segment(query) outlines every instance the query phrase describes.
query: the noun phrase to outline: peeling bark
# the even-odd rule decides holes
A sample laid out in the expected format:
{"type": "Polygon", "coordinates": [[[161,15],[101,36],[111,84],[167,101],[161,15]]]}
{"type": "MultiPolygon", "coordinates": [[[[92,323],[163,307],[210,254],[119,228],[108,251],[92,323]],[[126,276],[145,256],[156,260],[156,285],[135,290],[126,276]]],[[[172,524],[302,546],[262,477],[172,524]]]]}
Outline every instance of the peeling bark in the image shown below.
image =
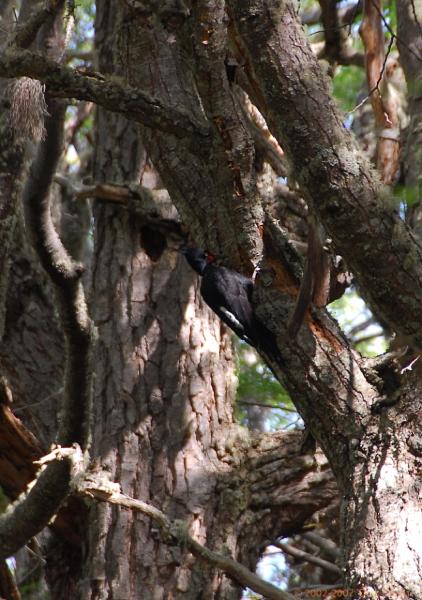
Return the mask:
{"type": "Polygon", "coordinates": [[[385,52],[384,43],[384,34],[382,20],[382,2],[378,0],[364,1],[364,13],[360,31],[365,47],[365,59],[368,89],[375,118],[375,125],[378,137],[377,150],[377,167],[380,173],[382,181],[388,185],[393,184],[396,180],[399,167],[400,139],[399,123],[397,105],[388,96],[386,80],[388,70],[387,65],[388,57],[385,52]]]}

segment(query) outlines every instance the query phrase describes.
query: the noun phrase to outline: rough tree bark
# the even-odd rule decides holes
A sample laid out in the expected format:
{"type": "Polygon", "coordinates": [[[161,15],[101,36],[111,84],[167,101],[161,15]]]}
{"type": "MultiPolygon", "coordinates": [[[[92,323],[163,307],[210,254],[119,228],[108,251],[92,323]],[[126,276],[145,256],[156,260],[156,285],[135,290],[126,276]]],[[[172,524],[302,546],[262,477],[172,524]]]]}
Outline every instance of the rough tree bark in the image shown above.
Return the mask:
{"type": "MultiPolygon", "coordinates": [[[[96,223],[92,304],[98,331],[93,456],[121,484],[123,492],[154,505],[173,518],[185,519],[196,539],[216,550],[226,549],[253,569],[258,558],[257,531],[263,541],[278,520],[279,531],[287,526],[281,507],[269,516],[266,504],[275,502],[277,482],[263,472],[268,488],[263,496],[252,491],[260,470],[249,481],[247,462],[259,456],[259,439],[252,445],[247,433],[233,423],[234,382],[233,355],[229,336],[220,322],[201,301],[196,278],[178,253],[171,247],[159,249],[160,236],[157,231],[151,248],[151,236],[145,236],[141,222],[118,209],[97,206],[95,217],[96,223]],[[262,503],[251,522],[249,504],[262,503]]],[[[144,598],[240,598],[238,586],[218,572],[197,562],[183,548],[162,545],[148,519],[107,505],[92,506],[89,518],[88,552],[81,598],[135,598],[141,589],[144,598]]],[[[138,180],[147,158],[136,127],[122,118],[100,111],[98,115],[98,142],[95,166],[95,181],[127,183],[138,180]]],[[[107,3],[99,3],[97,13],[99,69],[119,73],[120,66],[114,66],[116,35],[121,33],[122,23],[107,3]]],[[[297,437],[284,447],[269,441],[267,466],[291,455],[290,473],[302,471],[304,487],[316,464],[311,457],[300,457],[300,443],[297,437]]],[[[315,492],[312,507],[329,503],[332,497],[331,476],[327,471],[321,479],[321,496],[315,492]]],[[[289,527],[298,527],[312,512],[306,502],[298,504],[293,522],[289,519],[289,527]]],[[[327,469],[321,463],[321,474],[327,469]]]]}
{"type": "MultiPolygon", "coordinates": [[[[148,153],[193,240],[222,255],[227,263],[250,275],[259,264],[254,296],[257,313],[276,335],[282,360],[270,365],[290,393],[305,422],[329,459],[342,499],[343,565],[347,586],[368,596],[403,598],[420,598],[420,540],[422,529],[418,481],[421,473],[421,379],[418,370],[399,373],[394,362],[365,360],[354,352],[326,310],[310,309],[296,340],[287,337],[287,324],[299,285],[301,264],[279,222],[269,212],[258,187],[253,137],[227,78],[225,64],[228,36],[248,77],[248,90],[292,164],[293,172],[312,213],[321,220],[378,312],[415,347],[420,349],[421,246],[388,202],[389,195],[353,142],[332,102],[325,78],[301,31],[294,7],[288,2],[213,1],[157,6],[147,2],[132,2],[126,7],[100,0],[97,6],[98,70],[112,80],[90,79],[24,51],[9,51],[0,62],[0,73],[30,74],[48,83],[50,90],[95,101],[141,122],[141,147],[134,122],[98,110],[95,182],[138,183],[148,153]],[[125,77],[135,91],[125,89],[125,77]]],[[[332,500],[332,481],[325,462],[300,453],[296,437],[245,437],[232,420],[232,351],[224,328],[201,303],[194,278],[163,238],[121,208],[95,207],[95,245],[90,306],[97,328],[92,457],[127,493],[162,509],[168,516],[185,519],[193,536],[215,550],[226,549],[252,569],[264,542],[300,529],[314,511],[332,500]],[[297,484],[297,497],[285,493],[286,482],[297,484]]],[[[52,560],[50,574],[55,597],[133,598],[142,590],[146,598],[238,598],[241,589],[210,566],[206,570],[180,545],[165,544],[147,518],[113,507],[93,504],[85,522],[86,557],[76,550],[66,581],[60,571],[65,555],[64,545],[52,560]]]]}

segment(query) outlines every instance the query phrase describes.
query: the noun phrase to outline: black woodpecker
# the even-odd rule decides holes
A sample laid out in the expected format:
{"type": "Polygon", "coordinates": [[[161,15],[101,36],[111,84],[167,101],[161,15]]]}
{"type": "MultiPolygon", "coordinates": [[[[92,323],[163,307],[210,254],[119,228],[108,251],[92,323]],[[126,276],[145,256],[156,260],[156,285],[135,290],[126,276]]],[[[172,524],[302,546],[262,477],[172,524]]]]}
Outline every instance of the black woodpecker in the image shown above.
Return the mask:
{"type": "Polygon", "coordinates": [[[238,337],[257,349],[262,351],[274,360],[280,361],[281,359],[276,343],[274,334],[267,329],[258,319],[255,315],[251,301],[252,300],[253,284],[252,280],[240,274],[225,267],[214,264],[215,256],[200,249],[183,247],[181,251],[189,264],[202,278],[200,290],[204,300],[213,311],[218,315],[220,319],[234,331],[238,337]]]}

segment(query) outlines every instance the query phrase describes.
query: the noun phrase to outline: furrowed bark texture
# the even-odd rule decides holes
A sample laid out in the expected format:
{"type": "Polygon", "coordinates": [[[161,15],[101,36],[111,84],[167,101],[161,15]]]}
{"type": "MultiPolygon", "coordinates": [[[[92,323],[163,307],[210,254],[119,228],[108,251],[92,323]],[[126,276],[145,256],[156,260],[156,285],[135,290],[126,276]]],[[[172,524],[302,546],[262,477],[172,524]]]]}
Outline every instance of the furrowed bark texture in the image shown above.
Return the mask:
{"type": "Polygon", "coordinates": [[[9,282],[6,300],[6,310],[5,331],[0,347],[0,357],[1,371],[13,393],[13,411],[37,437],[45,450],[53,442],[57,429],[59,408],[63,394],[63,358],[65,351],[63,335],[55,311],[52,287],[35,256],[24,231],[22,217],[20,213],[11,249],[11,262],[9,282]]]}
{"type": "MultiPolygon", "coordinates": [[[[293,259],[280,230],[275,223],[265,222],[264,240],[267,260],[258,279],[265,284],[257,287],[258,314],[270,328],[277,332],[284,364],[274,366],[276,373],[281,375],[302,415],[330,458],[331,464],[347,497],[343,511],[345,520],[352,509],[350,486],[358,481],[363,469],[359,454],[355,456],[357,447],[362,444],[364,457],[370,454],[379,426],[378,417],[371,418],[371,406],[379,396],[379,392],[361,370],[358,356],[350,349],[324,311],[314,311],[306,317],[306,325],[296,344],[292,343],[285,333],[288,316],[297,287],[292,268],[293,259]]],[[[180,160],[182,149],[180,142],[162,134],[153,133],[144,130],[144,139],[163,180],[168,181],[172,195],[183,216],[195,232],[202,227],[212,228],[215,207],[228,201],[227,196],[216,196],[212,204],[208,203],[204,216],[209,222],[195,221],[196,210],[192,193],[195,189],[198,161],[202,158],[200,154],[193,156],[183,148],[183,165],[180,160]],[[190,185],[182,201],[181,191],[186,183],[180,176],[189,167],[190,185]]],[[[138,51],[135,34],[129,27],[125,39],[129,45],[126,55],[133,59],[127,63],[130,80],[147,89],[154,84],[151,72],[160,74],[160,81],[166,81],[165,96],[172,89],[172,98],[182,94],[180,83],[180,69],[176,79],[168,69],[171,59],[164,52],[172,52],[171,58],[177,57],[176,41],[169,50],[159,36],[168,34],[162,22],[148,12],[136,21],[143,33],[142,56],[138,51]],[[132,65],[142,65],[139,70],[132,65]],[[145,40],[151,40],[149,47],[145,40]]],[[[204,110],[220,109],[212,83],[214,77],[218,80],[219,67],[218,59],[212,62],[218,66],[213,70],[210,59],[218,56],[218,42],[211,43],[209,37],[204,37],[204,48],[211,46],[210,55],[203,49],[198,51],[197,76],[198,88],[204,95],[204,110]]],[[[295,110],[289,121],[290,127],[305,128],[297,117],[301,115],[296,98],[295,110]]],[[[232,232],[215,221],[222,247],[230,247],[224,245],[224,236],[230,236],[232,232]]],[[[175,40],[182,40],[193,24],[182,21],[175,40]]],[[[364,573],[357,567],[351,570],[351,582],[365,581],[364,573]]],[[[213,23],[213,32],[218,37],[224,27],[223,22],[218,20],[213,23]]],[[[307,160],[317,169],[317,158],[314,151],[307,160]]],[[[337,193],[342,194],[342,185],[346,185],[344,178],[337,182],[337,193]]],[[[365,514],[359,513],[363,529],[367,535],[365,514]]],[[[244,187],[252,198],[256,192],[255,187],[244,187]]],[[[233,225],[241,230],[245,223],[240,219],[233,225]]],[[[206,23],[210,13],[205,10],[202,16],[206,23]]],[[[377,212],[374,195],[371,210],[377,212]]],[[[345,548],[346,554],[352,552],[352,544],[345,548]]],[[[244,172],[240,169],[237,173],[241,181],[244,172]]],[[[357,151],[349,149],[356,161],[357,151]]],[[[220,95],[224,96],[224,87],[219,86],[220,95]]],[[[197,237],[205,240],[207,232],[197,237]]],[[[214,163],[211,159],[206,168],[212,167],[214,163]]],[[[214,178],[213,185],[218,184],[218,178],[214,178]]],[[[280,140],[284,146],[284,138],[280,136],[280,140]]],[[[350,223],[347,216],[347,232],[350,223]]],[[[379,208],[378,216],[384,213],[379,208]]],[[[271,118],[275,115],[275,104],[271,118]]]]}
{"type": "MultiPolygon", "coordinates": [[[[217,500],[213,499],[219,456],[226,455],[225,446],[232,423],[231,406],[232,382],[230,378],[232,354],[228,336],[224,335],[220,324],[200,302],[193,276],[178,253],[167,249],[154,264],[141,246],[141,223],[117,209],[97,206],[96,213],[93,290],[94,317],[98,328],[93,452],[98,461],[109,470],[112,479],[120,482],[123,492],[159,507],[172,517],[185,518],[200,540],[205,541],[217,500]],[[225,338],[220,348],[220,335],[225,338]]],[[[183,549],[163,545],[147,518],[104,505],[92,506],[88,542],[90,567],[82,591],[82,598],[136,598],[141,589],[145,598],[165,597],[169,593],[188,598],[195,588],[204,586],[209,574],[202,569],[190,570],[191,565],[183,549]]],[[[95,180],[116,182],[137,180],[145,159],[135,126],[122,119],[100,111],[98,117],[98,151],[95,162],[95,180]]],[[[97,18],[99,61],[101,69],[114,72],[109,44],[121,24],[106,2],[98,6],[97,18]]],[[[222,584],[220,579],[209,584],[214,588],[222,584]]]]}
{"type": "MultiPolygon", "coordinates": [[[[365,412],[378,393],[365,379],[357,361],[357,355],[351,351],[336,326],[324,312],[306,315],[307,326],[299,345],[292,344],[286,332],[289,313],[293,306],[298,287],[299,264],[277,225],[264,223],[263,204],[257,185],[257,176],[253,165],[254,153],[252,141],[233,100],[224,67],[225,47],[223,43],[227,35],[227,19],[220,3],[211,1],[193,8],[189,20],[181,14],[170,34],[165,13],[153,13],[146,5],[141,13],[129,13],[120,34],[129,82],[157,96],[163,104],[173,102],[187,106],[200,115],[204,113],[212,124],[208,141],[192,136],[189,144],[168,134],[143,128],[142,133],[146,147],[180,214],[197,243],[208,242],[207,248],[225,249],[230,262],[247,272],[260,252],[264,238],[267,248],[267,270],[271,272],[261,289],[266,297],[256,295],[256,301],[268,303],[258,314],[278,336],[283,364],[273,366],[294,398],[306,422],[317,428],[316,434],[324,449],[332,447],[331,455],[340,455],[338,434],[350,433],[353,428],[349,421],[350,408],[365,412]],[[185,55],[189,39],[194,39],[194,63],[187,65],[185,55]],[[315,376],[315,365],[318,372],[325,374],[323,383],[315,376]],[[171,34],[172,44],[167,43],[171,34]]],[[[344,472],[343,464],[332,465],[341,477],[344,472]]]]}
{"type": "MultiPolygon", "coordinates": [[[[418,376],[406,371],[401,378],[388,367],[381,378],[352,350],[325,310],[309,310],[296,341],[286,336],[286,326],[298,288],[299,264],[282,228],[265,211],[258,187],[253,138],[230,87],[224,66],[228,21],[222,2],[212,0],[194,3],[190,13],[139,2],[133,12],[104,0],[97,5],[99,71],[114,78],[110,84],[55,66],[27,53],[0,58],[0,73],[6,63],[48,81],[53,89],[94,100],[143,122],[142,140],[195,242],[224,255],[227,263],[250,274],[265,250],[255,292],[258,316],[277,334],[282,359],[272,368],[286,385],[304,419],[330,459],[343,498],[344,560],[352,587],[369,586],[399,599],[415,596],[421,560],[413,532],[420,536],[420,515],[416,506],[421,455],[418,376]],[[123,89],[115,80],[124,74],[142,92],[123,89]],[[380,399],[394,406],[375,409],[380,399]]],[[[95,363],[96,381],[93,456],[127,494],[157,506],[172,518],[186,519],[190,533],[217,553],[224,546],[253,569],[262,543],[300,529],[318,506],[327,506],[332,483],[326,465],[297,452],[294,443],[289,454],[276,438],[247,438],[232,424],[232,350],[220,322],[200,303],[196,279],[164,241],[159,252],[141,232],[143,222],[117,208],[97,207],[92,302],[99,340],[95,363]]],[[[244,63],[257,103],[293,164],[297,178],[309,201],[383,317],[416,344],[420,344],[421,251],[397,215],[386,206],[386,194],[352,143],[329,97],[327,84],[299,29],[289,2],[228,2],[238,31],[236,43],[252,48],[244,63]]],[[[164,543],[147,518],[107,506],[92,506],[87,531],[87,552],[84,577],[75,572],[70,578],[74,585],[54,587],[55,597],[108,598],[152,597],[233,599],[240,596],[238,587],[220,574],[193,561],[184,548],[164,543]]],[[[98,111],[95,182],[138,183],[146,158],[133,125],[117,116],[98,111]]],[[[53,581],[65,554],[62,546],[49,573],[53,581]]]]}
{"type": "Polygon", "coordinates": [[[342,518],[343,522],[342,534],[343,538],[344,564],[348,574],[347,583],[355,587],[370,586],[381,595],[405,600],[409,598],[416,599],[420,597],[421,567],[420,537],[422,533],[422,522],[420,506],[420,479],[422,471],[422,439],[420,433],[421,393],[420,375],[412,374],[403,386],[399,404],[380,416],[378,426],[368,428],[365,438],[359,441],[349,459],[353,466],[353,476],[341,491],[344,495],[342,518]]]}
{"type": "Polygon", "coordinates": [[[227,78],[225,67],[227,20],[222,2],[193,8],[189,19],[181,13],[174,22],[168,20],[165,10],[154,12],[144,3],[139,3],[143,10],[129,15],[121,32],[121,50],[129,83],[155,95],[161,103],[186,107],[197,121],[207,123],[207,136],[200,135],[199,129],[188,136],[178,137],[144,127],[142,131],[143,141],[184,222],[188,224],[191,235],[197,244],[225,257],[231,264],[251,274],[261,254],[263,213],[256,187],[256,176],[254,168],[255,152],[252,137],[245,123],[242,109],[233,99],[227,78]],[[191,57],[189,64],[185,63],[187,51],[191,57]],[[169,35],[173,43],[168,43],[169,35]]]}
{"type": "MultiPolygon", "coordinates": [[[[230,469],[230,445],[232,389],[231,347],[220,323],[200,301],[192,274],[177,253],[167,249],[157,262],[153,263],[141,246],[141,223],[116,209],[96,207],[97,219],[93,300],[99,339],[97,353],[94,431],[94,455],[110,473],[112,479],[120,482],[123,492],[157,506],[173,517],[187,519],[191,530],[204,543],[214,520],[219,497],[215,495],[218,471],[230,469]]],[[[172,591],[177,597],[194,597],[199,589],[215,590],[223,585],[221,576],[214,579],[203,566],[195,568],[182,548],[164,546],[147,518],[104,505],[92,506],[89,534],[89,562],[92,566],[82,592],[82,598],[102,598],[112,594],[116,598],[136,598],[141,589],[145,598],[164,597],[172,591]]],[[[139,157],[136,131],[132,125],[108,114],[100,113],[100,139],[96,178],[133,179],[138,171],[139,157]],[[122,148],[121,170],[117,173],[116,148],[122,148]],[[133,172],[125,170],[124,164],[132,166],[133,172]]]]}
{"type": "MultiPolygon", "coordinates": [[[[296,435],[284,449],[280,438],[251,440],[232,422],[233,384],[233,357],[230,341],[223,325],[200,300],[197,279],[177,252],[168,247],[152,262],[147,241],[140,236],[142,222],[120,209],[96,205],[96,220],[92,304],[98,332],[93,440],[93,457],[120,484],[124,493],[154,505],[173,518],[185,519],[194,538],[217,552],[226,546],[235,558],[241,557],[248,566],[254,569],[260,546],[274,529],[300,528],[317,507],[332,503],[335,487],[325,460],[300,455],[300,442],[296,435]],[[284,465],[284,483],[291,480],[292,488],[280,503],[280,482],[276,469],[284,465]],[[296,498],[299,489],[308,491],[299,503],[296,498]],[[289,514],[288,523],[281,515],[289,514]]],[[[220,573],[192,558],[185,548],[165,544],[147,517],[118,508],[100,504],[91,506],[87,539],[86,571],[81,584],[81,598],[138,598],[140,592],[146,600],[166,597],[240,599],[241,589],[220,573]]],[[[97,124],[98,142],[94,176],[96,181],[128,182],[138,179],[146,158],[133,124],[99,110],[97,124]]],[[[109,50],[115,32],[123,26],[106,2],[99,4],[97,16],[99,63],[101,70],[117,70],[109,50]]],[[[177,168],[186,169],[180,158],[177,168]]],[[[176,143],[171,137],[165,143],[176,143]]]]}
{"type": "Polygon", "coordinates": [[[350,135],[345,129],[329,92],[328,83],[304,36],[293,5],[289,1],[263,2],[229,0],[229,4],[240,36],[248,51],[248,60],[252,66],[265,102],[264,110],[272,131],[286,151],[293,165],[295,174],[312,207],[320,218],[332,238],[377,309],[396,331],[400,332],[420,348],[422,343],[420,305],[422,297],[422,250],[397,213],[389,205],[389,195],[355,146],[350,135]]]}
{"type": "MultiPolygon", "coordinates": [[[[18,140],[16,134],[11,125],[10,118],[10,110],[6,108],[7,98],[7,91],[10,81],[6,79],[0,79],[0,101],[2,105],[0,111],[0,246],[0,341],[4,332],[5,306],[9,277],[11,243],[15,229],[16,223],[17,199],[21,189],[24,161],[24,146],[22,140],[18,140]]],[[[14,18],[11,2],[3,2],[1,8],[0,48],[5,42],[7,29],[12,26],[14,18]]]]}
{"type": "MultiPolygon", "coordinates": [[[[12,127],[11,109],[4,107],[0,112],[1,131],[0,136],[0,195],[10,210],[0,224],[2,240],[0,247],[0,356],[1,372],[13,392],[13,411],[37,437],[45,449],[53,442],[57,428],[57,415],[63,393],[62,377],[63,373],[64,339],[55,312],[52,287],[36,256],[25,231],[20,198],[27,169],[36,146],[22,134],[23,123],[18,122],[12,127]]],[[[44,3],[38,0],[34,2],[24,0],[20,5],[19,20],[20,26],[31,13],[40,9],[44,3]]],[[[10,28],[7,22],[2,22],[0,42],[6,42],[6,33],[13,30],[15,23],[14,15],[10,13],[10,28]]],[[[15,102],[25,104],[29,100],[17,92],[14,97],[15,102]]],[[[31,113],[37,109],[31,100],[26,109],[31,113]]],[[[39,44],[43,44],[49,31],[44,31],[39,40],[39,44]]],[[[11,88],[3,98],[12,103],[11,88]]],[[[30,120],[31,115],[24,111],[21,116],[23,120],[30,120]]],[[[0,91],[12,83],[3,80],[0,91]]]]}

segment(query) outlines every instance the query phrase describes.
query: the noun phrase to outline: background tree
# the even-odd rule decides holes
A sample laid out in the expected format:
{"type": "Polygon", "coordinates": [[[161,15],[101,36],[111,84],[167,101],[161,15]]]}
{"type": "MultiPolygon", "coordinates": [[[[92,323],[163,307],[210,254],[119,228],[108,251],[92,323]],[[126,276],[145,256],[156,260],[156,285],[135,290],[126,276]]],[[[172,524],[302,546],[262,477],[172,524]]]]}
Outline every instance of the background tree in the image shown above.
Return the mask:
{"type": "MultiPolygon", "coordinates": [[[[2,7],[0,76],[17,79],[4,97],[0,125],[2,270],[0,279],[2,455],[0,482],[7,497],[15,499],[37,472],[33,460],[47,453],[52,440],[61,446],[41,461],[40,475],[0,521],[0,553],[3,561],[26,544],[42,560],[51,598],[239,598],[245,586],[269,598],[295,597],[253,575],[259,557],[271,543],[289,557],[289,588],[344,586],[351,597],[421,598],[419,541],[422,531],[419,482],[421,465],[419,353],[420,349],[421,249],[418,238],[420,188],[419,173],[421,22],[418,5],[400,0],[396,13],[374,0],[348,7],[326,2],[302,7],[301,25],[296,7],[287,1],[96,2],[94,48],[89,43],[94,17],[91,3],[83,3],[72,39],[73,4],[52,0],[47,3],[22,2],[17,14],[7,1],[2,7]],[[276,378],[284,385],[280,400],[288,416],[290,397],[319,449],[306,442],[300,430],[259,433],[252,433],[234,421],[235,363],[230,333],[201,300],[196,276],[176,250],[187,242],[209,249],[226,265],[254,278],[253,302],[257,316],[276,336],[280,357],[262,356],[271,370],[258,366],[240,406],[265,403],[276,378]],[[343,295],[352,277],[387,336],[395,335],[396,353],[366,359],[355,349],[356,322],[348,339],[324,306],[343,295]],[[332,97],[331,86],[353,108],[366,68],[367,89],[356,110],[343,116],[332,97]],[[298,559],[313,566],[297,571],[298,559]],[[406,107],[402,66],[408,87],[406,107]]],[[[5,598],[20,597],[6,562],[0,565],[0,585],[5,598]]]]}

